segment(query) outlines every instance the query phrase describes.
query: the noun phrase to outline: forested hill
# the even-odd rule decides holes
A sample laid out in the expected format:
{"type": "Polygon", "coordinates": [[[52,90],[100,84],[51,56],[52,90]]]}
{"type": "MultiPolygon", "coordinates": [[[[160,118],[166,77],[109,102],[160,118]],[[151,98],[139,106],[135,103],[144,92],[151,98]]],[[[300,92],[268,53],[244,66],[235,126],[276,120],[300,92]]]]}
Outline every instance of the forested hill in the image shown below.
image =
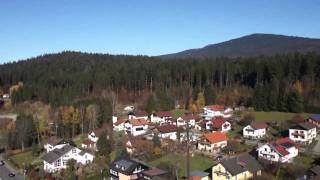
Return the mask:
{"type": "Polygon", "coordinates": [[[181,52],[160,56],[160,57],[168,59],[175,58],[197,58],[220,57],[239,57],[239,56],[243,57],[264,55],[268,56],[270,55],[299,52],[302,53],[313,51],[320,53],[320,39],[315,39],[289,36],[269,34],[254,34],[216,44],[209,45],[202,48],[186,50],[181,52]]]}
{"type": "Polygon", "coordinates": [[[116,93],[123,100],[130,100],[134,102],[143,102],[152,95],[157,102],[157,109],[165,110],[171,108],[177,102],[188,109],[190,103],[196,100],[199,93],[204,93],[206,104],[216,103],[220,104],[253,106],[259,110],[273,110],[299,112],[304,111],[310,111],[320,106],[320,56],[314,53],[281,55],[266,57],[257,57],[237,59],[220,58],[199,60],[195,59],[175,60],[165,61],[161,59],[142,56],[119,56],[73,52],[63,52],[63,53],[41,56],[24,61],[0,65],[0,87],[7,91],[10,86],[22,81],[24,86],[12,94],[12,102],[17,103],[27,100],[39,100],[56,106],[73,103],[77,100],[92,97],[99,97],[104,93],[110,94],[112,92],[116,93]]]}

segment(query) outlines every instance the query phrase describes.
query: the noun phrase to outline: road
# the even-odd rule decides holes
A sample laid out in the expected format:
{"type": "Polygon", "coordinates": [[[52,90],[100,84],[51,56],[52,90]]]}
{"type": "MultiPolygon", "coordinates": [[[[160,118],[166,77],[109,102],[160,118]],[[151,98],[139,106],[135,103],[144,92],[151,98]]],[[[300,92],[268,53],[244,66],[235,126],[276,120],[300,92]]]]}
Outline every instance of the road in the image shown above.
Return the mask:
{"type": "Polygon", "coordinates": [[[17,174],[16,173],[15,177],[9,177],[8,174],[13,171],[8,170],[13,168],[9,167],[7,163],[4,164],[6,165],[0,166],[0,179],[3,180],[23,180],[23,177],[21,175],[17,174]]]}

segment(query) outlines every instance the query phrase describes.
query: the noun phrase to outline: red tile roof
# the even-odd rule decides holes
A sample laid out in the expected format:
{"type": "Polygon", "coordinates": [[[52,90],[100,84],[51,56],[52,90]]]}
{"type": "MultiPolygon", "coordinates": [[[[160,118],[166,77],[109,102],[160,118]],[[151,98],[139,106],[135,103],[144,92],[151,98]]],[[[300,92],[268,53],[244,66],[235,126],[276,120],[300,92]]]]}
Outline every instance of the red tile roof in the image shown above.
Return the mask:
{"type": "Polygon", "coordinates": [[[87,139],[83,141],[82,144],[84,144],[88,146],[91,145],[95,144],[96,143],[90,140],[91,139],[87,139]]]}
{"type": "Polygon", "coordinates": [[[286,147],[281,146],[277,146],[276,149],[281,155],[285,156],[289,154],[289,152],[284,148],[286,147]]]}
{"type": "Polygon", "coordinates": [[[215,143],[223,141],[227,141],[227,139],[228,139],[226,134],[221,132],[215,132],[211,133],[207,133],[203,135],[205,139],[211,143],[215,143]]]}
{"type": "Polygon", "coordinates": [[[219,117],[215,117],[217,118],[213,118],[211,121],[212,123],[212,127],[215,128],[221,128],[224,123],[226,122],[223,118],[219,117]]]}
{"type": "Polygon", "coordinates": [[[133,119],[129,121],[131,125],[132,124],[134,126],[148,125],[149,123],[147,120],[143,119],[133,119]]]}
{"type": "Polygon", "coordinates": [[[170,125],[165,125],[157,126],[156,128],[159,132],[164,133],[176,132],[177,130],[177,129],[176,125],[172,125],[168,124],[170,125]]]}
{"type": "Polygon", "coordinates": [[[219,105],[207,105],[209,106],[205,106],[208,108],[215,111],[223,111],[225,108],[225,106],[219,105]]]}
{"type": "Polygon", "coordinates": [[[155,112],[154,115],[160,117],[171,117],[171,115],[172,117],[171,112],[167,111],[161,111],[159,112],[155,112]]]}
{"type": "Polygon", "coordinates": [[[123,119],[118,117],[116,123],[115,121],[114,125],[117,126],[125,122],[123,119]]]}
{"type": "Polygon", "coordinates": [[[145,111],[135,111],[137,112],[132,112],[128,114],[131,115],[136,115],[134,116],[138,117],[148,116],[148,113],[145,111]]]}
{"type": "Polygon", "coordinates": [[[195,115],[191,114],[189,115],[187,115],[180,117],[184,120],[188,120],[188,121],[192,120],[199,121],[201,120],[201,117],[199,115],[195,115]]]}
{"type": "Polygon", "coordinates": [[[100,135],[101,135],[105,132],[107,132],[108,124],[104,123],[101,128],[97,128],[92,130],[90,133],[93,132],[94,132],[94,133],[96,137],[100,137],[100,135]]]}
{"type": "Polygon", "coordinates": [[[262,122],[254,122],[256,123],[252,123],[251,126],[255,129],[264,129],[268,127],[268,125],[266,123],[262,122]]]}

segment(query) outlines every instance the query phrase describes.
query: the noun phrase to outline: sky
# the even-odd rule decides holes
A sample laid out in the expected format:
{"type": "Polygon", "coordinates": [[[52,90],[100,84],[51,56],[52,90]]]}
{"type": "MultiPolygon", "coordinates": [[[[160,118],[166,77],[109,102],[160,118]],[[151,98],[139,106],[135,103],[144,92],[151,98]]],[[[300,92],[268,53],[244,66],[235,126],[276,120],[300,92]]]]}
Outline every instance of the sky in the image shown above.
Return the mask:
{"type": "Polygon", "coordinates": [[[320,38],[320,0],[309,1],[295,0],[222,0],[218,1],[212,0],[105,0],[0,0],[0,63],[20,60],[44,54],[61,52],[66,50],[117,54],[146,55],[152,56],[173,53],[192,48],[199,48],[207,45],[225,41],[254,33],[267,33],[320,38]]]}

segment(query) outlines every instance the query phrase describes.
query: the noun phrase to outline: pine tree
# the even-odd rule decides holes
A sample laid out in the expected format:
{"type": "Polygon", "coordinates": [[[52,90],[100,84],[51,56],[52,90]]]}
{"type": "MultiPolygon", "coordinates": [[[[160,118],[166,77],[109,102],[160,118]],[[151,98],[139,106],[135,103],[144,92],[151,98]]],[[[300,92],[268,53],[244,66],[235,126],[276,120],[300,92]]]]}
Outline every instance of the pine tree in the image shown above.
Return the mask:
{"type": "Polygon", "coordinates": [[[97,145],[98,153],[103,156],[109,156],[109,155],[111,152],[111,146],[109,140],[107,140],[107,138],[105,137],[107,137],[106,133],[102,133],[100,137],[98,138],[97,145]]]}
{"type": "Polygon", "coordinates": [[[156,106],[157,108],[156,102],[153,95],[150,95],[148,99],[147,100],[146,105],[145,103],[145,108],[146,112],[150,113],[148,114],[153,113],[151,112],[157,109],[156,106]]]}

